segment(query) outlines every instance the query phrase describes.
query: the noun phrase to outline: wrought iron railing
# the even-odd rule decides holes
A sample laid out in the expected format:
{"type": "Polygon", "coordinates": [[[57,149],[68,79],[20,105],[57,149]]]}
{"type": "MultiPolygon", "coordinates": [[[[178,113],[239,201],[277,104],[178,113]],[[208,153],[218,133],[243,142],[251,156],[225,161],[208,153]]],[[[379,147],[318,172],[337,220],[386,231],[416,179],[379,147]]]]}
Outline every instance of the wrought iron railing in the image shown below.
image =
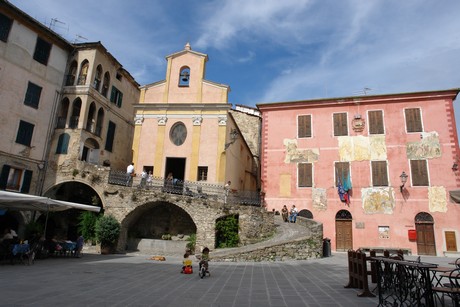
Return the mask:
{"type": "Polygon", "coordinates": [[[157,177],[143,178],[139,175],[133,177],[122,171],[111,170],[109,174],[108,181],[109,184],[126,186],[138,189],[156,190],[164,193],[177,194],[195,198],[208,199],[228,204],[235,204],[255,206],[261,206],[261,200],[260,193],[256,191],[246,191],[226,190],[224,185],[211,184],[201,181],[184,181],[176,179],[172,180],[167,180],[163,177],[157,177]]]}
{"type": "Polygon", "coordinates": [[[379,297],[379,306],[434,306],[434,301],[431,282],[430,273],[429,269],[438,266],[434,264],[412,261],[407,261],[397,260],[380,257],[370,258],[376,263],[377,273],[377,286],[379,297]]]}

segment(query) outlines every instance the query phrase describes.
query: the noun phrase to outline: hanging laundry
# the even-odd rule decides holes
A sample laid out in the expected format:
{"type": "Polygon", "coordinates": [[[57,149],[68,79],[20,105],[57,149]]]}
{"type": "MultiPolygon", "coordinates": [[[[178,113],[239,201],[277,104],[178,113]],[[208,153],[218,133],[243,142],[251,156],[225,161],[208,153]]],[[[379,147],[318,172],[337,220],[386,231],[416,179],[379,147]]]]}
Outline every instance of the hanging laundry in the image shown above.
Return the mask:
{"type": "Polygon", "coordinates": [[[342,202],[345,202],[345,194],[347,194],[347,193],[344,189],[340,179],[338,179],[338,184],[337,189],[338,187],[338,193],[339,197],[342,202]]]}

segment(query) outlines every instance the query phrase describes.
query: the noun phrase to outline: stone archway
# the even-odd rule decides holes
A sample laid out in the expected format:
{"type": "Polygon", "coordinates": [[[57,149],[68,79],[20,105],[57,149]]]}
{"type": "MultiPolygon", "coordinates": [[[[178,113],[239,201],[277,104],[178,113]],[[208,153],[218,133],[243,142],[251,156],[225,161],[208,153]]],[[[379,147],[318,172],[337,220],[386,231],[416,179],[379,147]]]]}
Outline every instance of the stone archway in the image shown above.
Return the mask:
{"type": "MultiPolygon", "coordinates": [[[[76,181],[66,181],[58,184],[47,190],[44,194],[44,196],[54,199],[79,203],[87,205],[98,206],[102,208],[103,204],[101,198],[94,188],[88,184],[76,181]]],[[[62,211],[50,213],[48,217],[48,222],[45,234],[47,238],[57,237],[59,239],[76,241],[76,240],[80,234],[78,228],[80,214],[84,211],[76,209],[70,209],[62,211]]],[[[44,226],[46,220],[45,215],[42,214],[36,221],[44,226]]],[[[84,172],[77,174],[77,176],[86,176],[84,172]]]]}
{"type": "Polygon", "coordinates": [[[188,212],[179,206],[169,202],[161,201],[155,201],[142,204],[130,212],[122,221],[122,237],[126,238],[125,250],[138,250],[145,252],[168,254],[174,253],[175,254],[184,252],[189,238],[197,233],[197,227],[194,221],[188,212]]]}

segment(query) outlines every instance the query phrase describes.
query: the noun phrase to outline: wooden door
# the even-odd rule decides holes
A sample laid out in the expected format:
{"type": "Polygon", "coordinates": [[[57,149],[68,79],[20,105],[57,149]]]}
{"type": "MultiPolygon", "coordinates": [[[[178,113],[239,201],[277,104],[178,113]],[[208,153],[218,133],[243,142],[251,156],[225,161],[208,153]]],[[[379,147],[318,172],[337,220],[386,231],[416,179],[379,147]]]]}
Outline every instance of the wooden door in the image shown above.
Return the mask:
{"type": "Polygon", "coordinates": [[[351,249],[353,249],[352,226],[352,220],[336,220],[336,250],[339,251],[347,251],[351,249]]]}
{"type": "Polygon", "coordinates": [[[434,232],[434,228],[432,223],[416,223],[417,241],[417,251],[418,255],[429,255],[436,256],[436,252],[434,232]]]}
{"type": "Polygon", "coordinates": [[[457,251],[456,236],[454,231],[446,231],[445,233],[446,247],[446,251],[451,252],[455,252],[457,251]]]}

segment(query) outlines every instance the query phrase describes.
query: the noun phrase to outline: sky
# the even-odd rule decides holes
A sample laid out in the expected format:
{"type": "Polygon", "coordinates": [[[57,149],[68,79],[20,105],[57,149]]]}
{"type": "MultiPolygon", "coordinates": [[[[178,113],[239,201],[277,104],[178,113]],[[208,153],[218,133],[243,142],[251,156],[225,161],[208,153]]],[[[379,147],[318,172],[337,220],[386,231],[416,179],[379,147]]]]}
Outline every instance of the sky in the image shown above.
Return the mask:
{"type": "MultiPolygon", "coordinates": [[[[460,1],[456,0],[217,0],[96,0],[65,1],[61,0],[10,0],[10,2],[37,20],[45,24],[71,42],[91,42],[100,41],[134,78],[141,85],[164,80],[166,71],[166,56],[184,49],[185,43],[190,42],[192,50],[209,55],[205,79],[230,86],[229,102],[253,107],[257,104],[263,103],[326,98],[450,89],[460,87],[460,1]]],[[[460,96],[455,103],[457,127],[460,125],[460,96]]]]}

